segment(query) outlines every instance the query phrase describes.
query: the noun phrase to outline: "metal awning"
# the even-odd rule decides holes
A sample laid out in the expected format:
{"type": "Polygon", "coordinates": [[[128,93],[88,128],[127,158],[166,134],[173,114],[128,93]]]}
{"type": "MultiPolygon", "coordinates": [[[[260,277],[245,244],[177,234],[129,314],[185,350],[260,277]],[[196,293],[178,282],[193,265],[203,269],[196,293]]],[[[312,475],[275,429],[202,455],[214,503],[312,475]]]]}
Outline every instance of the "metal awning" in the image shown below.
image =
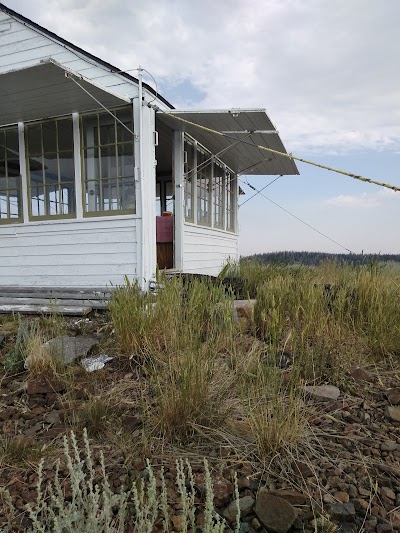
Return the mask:
{"type": "Polygon", "coordinates": [[[80,75],[63,67],[52,60],[49,60],[24,69],[10,71],[0,75],[0,125],[14,124],[20,121],[27,121],[98,109],[100,106],[73,81],[65,75],[65,71],[75,77],[79,83],[106,107],[114,107],[129,103],[130,99],[119,96],[99,87],[80,75]]]}
{"type": "Polygon", "coordinates": [[[264,110],[255,110],[233,109],[232,110],[198,111],[171,111],[158,113],[157,117],[172,129],[185,132],[202,144],[214,155],[221,153],[218,157],[236,173],[250,175],[288,175],[299,174],[296,164],[290,159],[267,151],[259,149],[256,145],[264,146],[281,152],[287,153],[278,133],[264,110]],[[217,135],[177,119],[174,116],[210,129],[226,134],[226,136],[217,135]]]}

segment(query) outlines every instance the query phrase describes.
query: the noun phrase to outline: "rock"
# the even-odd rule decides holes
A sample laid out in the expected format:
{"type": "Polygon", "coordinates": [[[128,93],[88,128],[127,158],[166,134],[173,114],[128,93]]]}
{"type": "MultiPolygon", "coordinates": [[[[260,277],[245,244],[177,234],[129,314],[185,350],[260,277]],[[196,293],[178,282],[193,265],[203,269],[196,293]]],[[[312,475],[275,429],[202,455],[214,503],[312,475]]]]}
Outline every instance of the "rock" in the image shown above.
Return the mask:
{"type": "Polygon", "coordinates": [[[349,501],[349,494],[343,491],[336,492],[334,496],[336,500],[343,503],[348,503],[349,501]]]}
{"type": "Polygon", "coordinates": [[[295,509],[289,502],[284,499],[274,495],[262,492],[258,495],[255,507],[255,513],[262,524],[272,533],[287,533],[295,520],[297,515],[295,509]]]}
{"type": "Polygon", "coordinates": [[[23,434],[26,436],[32,436],[36,434],[43,429],[42,423],[38,423],[33,426],[23,431],[23,434]]]}
{"type": "Polygon", "coordinates": [[[214,497],[215,505],[220,506],[226,504],[230,498],[233,493],[234,488],[231,482],[220,475],[217,474],[213,479],[214,497]]]}
{"type": "Polygon", "coordinates": [[[312,471],[308,465],[300,461],[295,460],[292,464],[293,469],[296,474],[303,478],[313,477],[314,475],[313,471],[312,471]]]}
{"type": "Polygon", "coordinates": [[[86,356],[98,343],[98,339],[94,337],[86,336],[68,337],[70,336],[60,336],[50,340],[43,345],[43,348],[49,352],[53,356],[62,362],[67,365],[72,363],[76,360],[86,356]]]}
{"type": "Polygon", "coordinates": [[[65,389],[64,385],[60,382],[56,380],[50,380],[46,378],[39,377],[28,381],[27,386],[27,394],[30,395],[43,394],[61,392],[65,389]]]}
{"type": "Polygon", "coordinates": [[[387,398],[389,402],[393,405],[399,405],[400,403],[400,388],[395,388],[397,389],[389,389],[386,393],[387,398]]]}
{"type": "Polygon", "coordinates": [[[396,422],[400,422],[400,406],[386,406],[385,409],[385,416],[390,420],[396,422]]]}
{"type": "Polygon", "coordinates": [[[382,446],[380,447],[381,451],[393,451],[397,450],[397,443],[394,441],[386,441],[380,445],[382,446]]]}
{"type": "MultiPolygon", "coordinates": [[[[243,517],[250,513],[254,505],[255,501],[251,496],[246,496],[239,499],[239,503],[240,517],[243,517]]],[[[228,522],[232,523],[236,522],[237,512],[237,503],[238,502],[234,501],[224,510],[223,515],[228,521],[228,522]]]]}
{"type": "Polygon", "coordinates": [[[389,499],[394,501],[396,499],[396,495],[392,489],[388,487],[381,487],[380,491],[382,495],[389,499]]]}
{"type": "Polygon", "coordinates": [[[0,345],[4,342],[5,338],[5,335],[4,334],[0,334],[0,345]]]}
{"type": "Polygon", "coordinates": [[[350,368],[349,372],[355,381],[360,381],[373,382],[374,380],[372,374],[363,368],[359,366],[354,366],[350,368]]]}
{"type": "Polygon", "coordinates": [[[355,509],[353,503],[334,503],[329,506],[329,514],[333,520],[336,520],[342,522],[350,522],[354,520],[355,516],[355,509]]]}
{"type": "Polygon", "coordinates": [[[250,319],[252,316],[255,304],[256,304],[256,300],[236,300],[232,303],[234,304],[235,313],[237,318],[243,318],[250,319]]]}
{"type": "Polygon", "coordinates": [[[336,387],[331,385],[322,385],[320,386],[305,386],[305,390],[309,395],[313,397],[317,400],[324,401],[335,401],[339,398],[340,394],[340,390],[336,387]]]}
{"type": "Polygon", "coordinates": [[[126,415],[122,420],[122,426],[129,431],[133,431],[135,430],[142,425],[142,417],[138,415],[126,415]]]}
{"type": "Polygon", "coordinates": [[[270,491],[270,494],[280,497],[286,500],[292,505],[304,505],[307,500],[306,496],[300,492],[292,489],[279,489],[270,491]]]}
{"type": "Polygon", "coordinates": [[[56,424],[60,423],[60,415],[58,411],[52,411],[46,415],[44,419],[45,423],[50,424],[56,424]]]}

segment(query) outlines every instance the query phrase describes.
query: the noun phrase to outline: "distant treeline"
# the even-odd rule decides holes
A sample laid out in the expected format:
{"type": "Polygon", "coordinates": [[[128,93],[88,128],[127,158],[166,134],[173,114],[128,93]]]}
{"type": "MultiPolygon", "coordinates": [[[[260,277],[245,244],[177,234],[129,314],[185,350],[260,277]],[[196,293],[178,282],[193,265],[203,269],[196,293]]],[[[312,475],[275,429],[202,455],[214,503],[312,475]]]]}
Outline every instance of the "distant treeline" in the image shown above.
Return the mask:
{"type": "Polygon", "coordinates": [[[317,266],[323,261],[330,260],[357,265],[368,264],[372,262],[400,262],[400,254],[334,254],[319,252],[307,252],[285,251],[275,252],[256,254],[250,256],[242,257],[242,260],[253,260],[262,263],[297,264],[312,265],[317,266]]]}

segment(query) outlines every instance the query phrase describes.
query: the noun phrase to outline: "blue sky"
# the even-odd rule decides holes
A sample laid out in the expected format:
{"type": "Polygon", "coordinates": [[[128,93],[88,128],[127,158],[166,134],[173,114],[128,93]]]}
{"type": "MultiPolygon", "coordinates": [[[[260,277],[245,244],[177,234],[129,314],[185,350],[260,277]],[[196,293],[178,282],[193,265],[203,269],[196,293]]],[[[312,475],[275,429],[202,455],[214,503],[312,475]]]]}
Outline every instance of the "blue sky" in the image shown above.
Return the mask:
{"type": "MultiPolygon", "coordinates": [[[[50,10],[48,0],[8,0],[9,6],[85,49],[123,69],[132,69],[141,65],[155,77],[162,92],[177,108],[265,108],[280,133],[287,150],[301,157],[400,186],[400,40],[398,36],[400,1],[368,2],[364,0],[176,0],[86,0],[52,0],[50,10]]],[[[399,253],[400,195],[329,172],[299,164],[300,176],[282,177],[264,192],[270,198],[353,252],[399,253]]],[[[240,248],[242,254],[288,249],[339,252],[344,250],[293,219],[259,195],[240,209],[240,248]]],[[[271,177],[248,178],[252,184],[260,189],[271,177]]],[[[247,195],[253,193],[244,185],[247,195]]]]}

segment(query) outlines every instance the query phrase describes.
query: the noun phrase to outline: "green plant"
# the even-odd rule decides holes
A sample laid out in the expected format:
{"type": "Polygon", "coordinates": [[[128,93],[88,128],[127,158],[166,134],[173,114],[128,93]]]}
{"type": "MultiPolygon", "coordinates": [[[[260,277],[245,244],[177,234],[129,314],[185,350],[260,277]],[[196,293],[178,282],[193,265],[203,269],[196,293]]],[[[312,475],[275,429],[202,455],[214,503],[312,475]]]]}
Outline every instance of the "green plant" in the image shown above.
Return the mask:
{"type": "MultiPolygon", "coordinates": [[[[100,452],[100,473],[96,468],[85,429],[83,433],[84,451],[79,448],[75,434],[71,432],[70,438],[64,437],[64,452],[71,489],[71,498],[66,499],[60,474],[60,464],[57,463],[54,481],[43,488],[43,461],[39,464],[36,500],[34,504],[26,506],[32,525],[27,533],[64,533],[69,530],[79,533],[121,533],[125,531],[127,524],[133,522],[137,533],[152,533],[155,523],[160,517],[164,531],[170,531],[170,517],[166,485],[162,469],[159,484],[152,467],[147,460],[146,477],[133,484],[130,490],[121,489],[119,493],[113,492],[108,479],[103,454],[100,452]]],[[[176,466],[177,475],[176,482],[181,499],[182,515],[182,525],[181,532],[194,531],[196,507],[194,480],[190,464],[177,459],[176,466]]],[[[205,477],[205,523],[203,531],[207,533],[222,533],[226,526],[225,521],[215,514],[213,506],[214,497],[212,480],[207,461],[204,461],[205,477]]],[[[0,494],[7,509],[8,525],[7,532],[13,531],[14,510],[11,496],[7,489],[0,487],[0,494]]],[[[236,531],[239,530],[240,513],[238,511],[236,531]]],[[[236,498],[238,498],[237,483],[235,479],[236,498]]]]}

